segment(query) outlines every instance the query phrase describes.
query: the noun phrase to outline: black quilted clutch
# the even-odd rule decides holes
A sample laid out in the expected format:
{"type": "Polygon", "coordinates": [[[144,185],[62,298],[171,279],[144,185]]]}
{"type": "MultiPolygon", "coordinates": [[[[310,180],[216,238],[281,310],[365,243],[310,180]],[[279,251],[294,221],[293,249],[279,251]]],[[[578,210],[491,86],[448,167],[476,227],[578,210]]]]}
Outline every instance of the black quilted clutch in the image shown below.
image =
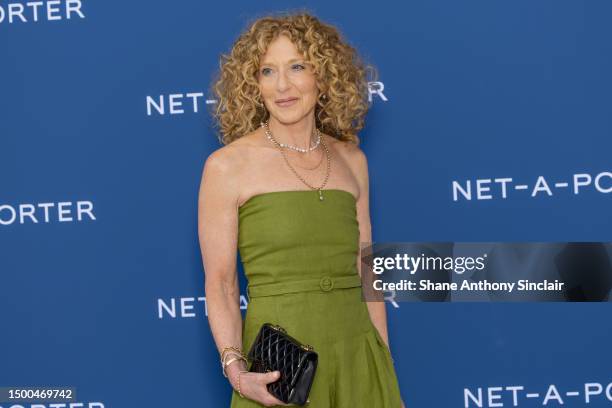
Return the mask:
{"type": "Polygon", "coordinates": [[[283,327],[264,322],[247,356],[250,363],[249,371],[260,373],[279,370],[281,374],[278,380],[267,385],[268,391],[277,398],[287,404],[305,405],[308,401],[308,397],[317,367],[318,356],[311,346],[303,344],[287,334],[283,327]]]}

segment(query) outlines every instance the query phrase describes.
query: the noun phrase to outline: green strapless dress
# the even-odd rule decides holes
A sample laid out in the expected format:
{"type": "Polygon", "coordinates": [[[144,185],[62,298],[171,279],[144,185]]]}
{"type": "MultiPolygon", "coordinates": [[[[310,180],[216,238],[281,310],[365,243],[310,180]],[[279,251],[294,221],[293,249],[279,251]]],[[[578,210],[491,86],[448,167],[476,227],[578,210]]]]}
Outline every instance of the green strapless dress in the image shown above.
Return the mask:
{"type": "MultiPolygon", "coordinates": [[[[295,338],[312,346],[319,356],[319,362],[310,394],[308,406],[314,408],[397,408],[401,407],[399,386],[390,353],[370,319],[366,303],[362,302],[362,289],[356,263],[359,249],[359,234],[355,197],[346,190],[323,189],[324,200],[319,200],[319,192],[311,190],[278,191],[259,194],[252,197],[239,208],[239,231],[238,246],[248,285],[247,295],[250,299],[243,324],[243,350],[248,351],[263,323],[268,322],[282,326],[295,338]]],[[[231,408],[245,408],[262,407],[259,403],[241,397],[233,390],[231,401],[231,408]]]]}

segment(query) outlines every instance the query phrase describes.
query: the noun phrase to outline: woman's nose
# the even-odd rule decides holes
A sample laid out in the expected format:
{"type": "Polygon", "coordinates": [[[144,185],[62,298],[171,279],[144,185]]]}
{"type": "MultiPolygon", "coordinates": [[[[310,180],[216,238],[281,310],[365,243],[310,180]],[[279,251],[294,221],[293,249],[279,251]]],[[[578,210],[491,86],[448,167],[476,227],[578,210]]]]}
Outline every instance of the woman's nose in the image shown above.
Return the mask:
{"type": "Polygon", "coordinates": [[[278,76],[277,79],[277,90],[279,91],[283,91],[287,89],[290,85],[290,82],[285,72],[281,71],[278,76]]]}

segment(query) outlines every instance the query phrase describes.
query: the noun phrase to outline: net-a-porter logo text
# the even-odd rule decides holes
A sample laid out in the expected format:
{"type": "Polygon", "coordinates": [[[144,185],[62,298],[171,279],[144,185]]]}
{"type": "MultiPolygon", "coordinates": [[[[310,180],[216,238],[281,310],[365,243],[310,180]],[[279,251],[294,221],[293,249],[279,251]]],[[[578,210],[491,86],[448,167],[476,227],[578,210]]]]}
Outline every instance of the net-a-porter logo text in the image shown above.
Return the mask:
{"type": "Polygon", "coordinates": [[[535,389],[522,385],[516,385],[464,388],[464,408],[480,408],[534,406],[566,406],[571,407],[588,406],[592,404],[612,404],[612,382],[607,384],[599,382],[587,382],[571,387],[563,388],[554,384],[550,384],[539,389],[535,389]]]}
{"type": "MultiPolygon", "coordinates": [[[[169,319],[192,318],[204,316],[207,317],[208,315],[207,305],[205,296],[201,296],[197,297],[176,297],[167,299],[159,298],[157,300],[157,319],[169,319]]],[[[248,305],[247,298],[245,295],[240,295],[240,310],[246,310],[248,305]]]]}
{"type": "Polygon", "coordinates": [[[85,15],[82,9],[82,0],[47,0],[45,1],[11,2],[7,4],[0,3],[0,24],[4,23],[9,24],[34,23],[42,21],[50,21],[84,19],[85,15]]]}
{"type": "Polygon", "coordinates": [[[553,180],[544,176],[539,176],[533,180],[533,184],[518,183],[511,177],[487,178],[460,181],[452,180],[452,201],[460,201],[504,199],[521,194],[530,198],[543,197],[551,197],[558,194],[569,194],[578,195],[583,192],[590,191],[605,194],[612,192],[612,172],[604,171],[596,174],[584,173],[573,173],[570,178],[565,180],[553,180]]]}
{"type": "MultiPolygon", "coordinates": [[[[204,99],[204,93],[200,91],[194,91],[194,92],[162,94],[155,96],[147,95],[145,98],[146,116],[159,115],[157,116],[172,115],[178,115],[188,113],[199,113],[202,109],[202,105],[217,104],[217,99],[204,99]]],[[[372,102],[374,96],[386,102],[389,99],[383,94],[384,86],[383,82],[368,82],[368,92],[369,102],[372,102]]]]}
{"type": "Polygon", "coordinates": [[[37,224],[41,223],[45,224],[59,222],[76,222],[96,220],[93,210],[93,202],[88,200],[73,201],[29,203],[25,203],[14,205],[0,203],[0,226],[7,226],[15,224],[37,224]]]}

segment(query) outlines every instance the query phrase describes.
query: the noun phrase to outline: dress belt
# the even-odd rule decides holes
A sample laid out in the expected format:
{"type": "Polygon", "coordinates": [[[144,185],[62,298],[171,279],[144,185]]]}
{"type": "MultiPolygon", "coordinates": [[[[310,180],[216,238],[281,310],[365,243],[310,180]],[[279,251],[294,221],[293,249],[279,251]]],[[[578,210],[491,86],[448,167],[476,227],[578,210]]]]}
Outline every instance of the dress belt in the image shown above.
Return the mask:
{"type": "Polygon", "coordinates": [[[247,295],[249,298],[278,295],[280,294],[295,293],[313,291],[319,291],[328,292],[334,289],[345,288],[362,287],[361,277],[357,274],[337,277],[328,276],[324,276],[320,278],[304,280],[281,282],[259,285],[247,285],[247,295]]]}

